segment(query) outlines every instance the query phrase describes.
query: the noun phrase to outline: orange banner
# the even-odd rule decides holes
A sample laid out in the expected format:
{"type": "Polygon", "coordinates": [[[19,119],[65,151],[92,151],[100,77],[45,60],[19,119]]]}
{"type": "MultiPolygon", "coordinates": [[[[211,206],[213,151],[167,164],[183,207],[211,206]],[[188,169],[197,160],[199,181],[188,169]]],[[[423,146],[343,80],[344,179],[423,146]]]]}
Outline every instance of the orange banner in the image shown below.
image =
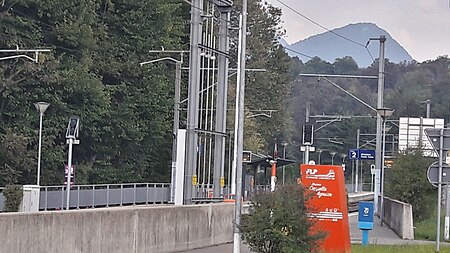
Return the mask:
{"type": "Polygon", "coordinates": [[[315,229],[326,233],[326,237],[321,243],[320,250],[327,253],[347,253],[351,252],[350,236],[348,218],[347,199],[344,176],[343,170],[341,166],[323,165],[313,165],[301,164],[300,168],[302,183],[308,191],[304,194],[311,194],[312,198],[310,202],[312,212],[308,215],[316,221],[315,229]]]}

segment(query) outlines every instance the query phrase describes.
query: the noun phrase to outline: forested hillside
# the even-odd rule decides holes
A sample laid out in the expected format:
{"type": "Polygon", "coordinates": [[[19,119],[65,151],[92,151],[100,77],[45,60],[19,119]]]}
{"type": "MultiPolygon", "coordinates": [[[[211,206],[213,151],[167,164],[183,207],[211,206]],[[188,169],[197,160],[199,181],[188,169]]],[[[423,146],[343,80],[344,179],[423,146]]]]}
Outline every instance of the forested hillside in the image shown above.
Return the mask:
{"type": "MultiPolygon", "coordinates": [[[[58,0],[6,0],[0,7],[0,49],[27,48],[50,48],[51,53],[41,53],[39,63],[18,59],[0,61],[0,186],[11,184],[34,184],[36,179],[39,116],[34,107],[33,102],[45,101],[51,104],[44,116],[41,185],[63,184],[63,165],[67,160],[67,146],[65,142],[65,132],[70,115],[77,115],[81,117],[80,144],[75,146],[73,160],[76,167],[76,183],[169,182],[172,138],[174,65],[169,63],[149,64],[142,67],[138,63],[161,56],[148,54],[148,50],[161,48],[189,50],[190,5],[180,0],[84,0],[80,1],[58,0]]],[[[377,75],[378,65],[376,61],[366,69],[359,69],[354,60],[348,57],[338,59],[332,64],[315,57],[305,62],[289,58],[277,41],[282,34],[280,10],[259,0],[249,1],[247,67],[264,71],[247,73],[246,94],[245,149],[270,154],[275,142],[287,141],[288,158],[300,159],[301,126],[305,121],[306,104],[311,102],[311,114],[342,115],[374,115],[371,111],[325,81],[314,78],[299,77],[298,73],[319,73],[377,75]]],[[[432,61],[395,64],[387,61],[385,105],[396,109],[395,116],[421,116],[426,111],[420,101],[432,99],[432,116],[449,120],[450,60],[447,56],[432,61]]],[[[317,132],[315,147],[344,153],[355,145],[356,129],[360,128],[365,132],[374,132],[375,120],[370,118],[346,119],[328,126],[317,132]],[[337,137],[343,144],[330,143],[327,138],[337,137]]],[[[332,79],[337,83],[371,105],[376,106],[376,80],[332,79]]],[[[230,68],[235,68],[237,60],[237,30],[241,1],[234,1],[231,25],[231,49],[230,68]]],[[[235,82],[235,75],[230,72],[228,129],[233,130],[235,82]]],[[[183,73],[183,91],[186,91],[187,73],[183,73]]]]}
{"type": "MultiPolygon", "coordinates": [[[[58,0],[29,0],[5,1],[0,7],[0,49],[29,48],[49,48],[52,52],[41,54],[39,64],[23,59],[0,61],[0,186],[11,184],[34,184],[36,179],[39,116],[34,107],[33,102],[45,101],[51,104],[44,116],[43,133],[41,185],[62,184],[67,153],[64,135],[70,115],[77,115],[81,117],[80,144],[75,146],[73,160],[76,167],[76,183],[169,182],[172,137],[174,64],[149,64],[142,67],[138,63],[161,56],[148,54],[148,50],[163,48],[177,50],[189,50],[190,5],[181,0],[84,0],[80,1],[58,0]]],[[[266,150],[269,145],[273,145],[273,137],[281,134],[280,127],[291,120],[282,101],[290,95],[290,59],[276,41],[280,33],[280,10],[265,5],[260,1],[250,1],[248,24],[248,68],[267,69],[262,73],[249,73],[247,87],[247,109],[249,116],[253,110],[268,109],[279,111],[273,118],[251,117],[246,121],[247,149],[266,150]]],[[[236,0],[231,24],[232,42],[231,67],[235,68],[237,59],[236,46],[239,8],[241,4],[236,0]]],[[[235,78],[230,77],[229,118],[233,119],[235,78]]],[[[183,73],[184,92],[188,74],[183,73]]],[[[233,120],[229,120],[229,129],[233,129],[233,120]]]]}
{"type": "MultiPolygon", "coordinates": [[[[304,63],[295,59],[293,73],[296,78],[294,85],[292,96],[289,100],[290,109],[294,116],[296,129],[300,129],[305,120],[306,104],[311,102],[311,115],[330,115],[357,116],[356,118],[342,120],[325,127],[316,133],[316,147],[341,154],[347,154],[348,149],[356,147],[356,132],[359,127],[362,133],[375,134],[375,118],[358,116],[376,116],[373,112],[365,106],[338,89],[323,79],[299,76],[300,73],[322,73],[329,74],[378,75],[378,63],[377,59],[370,67],[363,69],[358,69],[355,61],[350,57],[338,58],[334,63],[326,62],[318,58],[314,58],[304,63]],[[327,138],[332,138],[331,143],[327,138]],[[334,140],[342,143],[338,144],[334,140]]],[[[426,107],[421,101],[431,99],[431,117],[443,118],[447,124],[450,118],[450,59],[446,56],[432,61],[395,64],[386,59],[385,78],[385,99],[384,106],[396,109],[392,120],[401,117],[425,117],[426,107]]],[[[334,82],[375,108],[377,103],[377,79],[359,79],[329,78],[334,82]]],[[[294,137],[294,150],[299,156],[298,150],[301,140],[300,130],[294,137]]],[[[390,133],[398,133],[398,129],[394,125],[390,133]]],[[[316,123],[317,128],[325,123],[316,123]]]]}

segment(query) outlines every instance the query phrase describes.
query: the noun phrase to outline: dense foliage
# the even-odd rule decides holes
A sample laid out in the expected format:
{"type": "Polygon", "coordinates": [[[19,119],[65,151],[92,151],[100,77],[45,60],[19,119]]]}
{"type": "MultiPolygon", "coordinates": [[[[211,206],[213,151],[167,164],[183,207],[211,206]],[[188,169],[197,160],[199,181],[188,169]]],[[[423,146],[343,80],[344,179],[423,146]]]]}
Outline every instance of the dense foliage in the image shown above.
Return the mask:
{"type": "Polygon", "coordinates": [[[414,221],[417,222],[425,219],[433,213],[429,213],[435,210],[435,188],[427,181],[426,170],[434,160],[433,158],[423,157],[421,149],[411,149],[397,155],[392,169],[386,170],[386,196],[401,201],[411,204],[413,209],[414,221]]]}
{"type": "Polygon", "coordinates": [[[21,186],[7,186],[2,192],[2,193],[5,198],[5,202],[4,211],[7,212],[17,212],[19,211],[23,196],[23,191],[21,186]]]}
{"type": "Polygon", "coordinates": [[[156,55],[147,55],[149,49],[159,49],[163,44],[166,48],[185,49],[189,28],[189,8],[179,1],[171,0],[133,1],[109,0],[58,1],[50,0],[21,0],[8,2],[0,7],[0,48],[50,48],[52,52],[41,54],[40,62],[36,64],[22,58],[0,62],[0,161],[0,185],[13,184],[27,184],[35,182],[39,117],[33,106],[34,102],[45,101],[51,104],[44,116],[41,184],[61,184],[63,180],[63,167],[67,154],[64,135],[69,116],[77,115],[81,117],[80,144],[74,147],[77,183],[102,182],[164,181],[168,179],[170,163],[170,158],[173,93],[173,65],[157,64],[141,67],[139,63],[156,55]]]}
{"type": "Polygon", "coordinates": [[[275,192],[271,193],[258,194],[251,205],[251,214],[243,217],[241,230],[243,238],[250,247],[252,251],[262,253],[276,253],[312,252],[317,247],[317,243],[325,236],[322,232],[312,229],[314,225],[313,221],[307,217],[308,210],[307,205],[308,197],[305,198],[304,190],[301,185],[285,185],[277,188],[275,192]]]}

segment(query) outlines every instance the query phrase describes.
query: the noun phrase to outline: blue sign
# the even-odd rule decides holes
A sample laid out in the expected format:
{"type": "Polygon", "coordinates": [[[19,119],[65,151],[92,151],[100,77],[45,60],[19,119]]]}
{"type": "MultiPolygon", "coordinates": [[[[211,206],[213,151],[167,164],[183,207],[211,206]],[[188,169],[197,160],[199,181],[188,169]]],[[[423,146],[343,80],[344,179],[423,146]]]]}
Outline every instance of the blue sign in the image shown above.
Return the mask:
{"type": "Polygon", "coordinates": [[[350,149],[348,153],[348,158],[351,160],[374,160],[375,158],[375,150],[356,149],[350,149]]]}
{"type": "Polygon", "coordinates": [[[351,160],[358,160],[359,158],[359,149],[350,149],[348,153],[348,158],[351,160]]]}
{"type": "Polygon", "coordinates": [[[373,229],[374,211],[374,207],[373,202],[361,202],[363,201],[359,202],[358,217],[358,228],[361,229],[365,230],[369,230],[373,229]]]}
{"type": "Polygon", "coordinates": [[[359,152],[359,159],[362,160],[374,160],[375,158],[375,150],[366,150],[360,149],[359,152]]]}

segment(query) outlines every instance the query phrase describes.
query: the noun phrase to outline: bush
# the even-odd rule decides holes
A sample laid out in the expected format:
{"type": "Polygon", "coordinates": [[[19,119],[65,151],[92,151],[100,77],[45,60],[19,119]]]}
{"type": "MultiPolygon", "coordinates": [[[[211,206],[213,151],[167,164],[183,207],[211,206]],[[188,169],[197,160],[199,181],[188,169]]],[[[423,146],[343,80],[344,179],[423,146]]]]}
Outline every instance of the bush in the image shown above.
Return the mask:
{"type": "Polygon", "coordinates": [[[307,216],[308,210],[305,204],[307,201],[304,196],[304,190],[302,186],[298,185],[289,185],[285,186],[279,186],[275,192],[271,193],[259,194],[251,204],[252,215],[243,216],[241,228],[243,241],[248,244],[253,252],[264,253],[289,253],[310,252],[317,248],[317,243],[324,238],[324,234],[320,232],[312,232],[311,229],[314,224],[307,216]]]}
{"type": "Polygon", "coordinates": [[[436,210],[432,206],[434,203],[434,198],[429,196],[435,196],[435,190],[428,181],[426,175],[427,169],[436,158],[423,157],[421,149],[411,149],[397,155],[392,168],[385,170],[386,174],[385,178],[386,180],[386,196],[412,205],[414,218],[415,221],[421,221],[430,216],[432,210],[436,210]]]}
{"type": "Polygon", "coordinates": [[[23,196],[23,191],[21,186],[8,186],[3,190],[3,194],[5,198],[5,206],[4,211],[7,212],[18,212],[23,196]]]}

